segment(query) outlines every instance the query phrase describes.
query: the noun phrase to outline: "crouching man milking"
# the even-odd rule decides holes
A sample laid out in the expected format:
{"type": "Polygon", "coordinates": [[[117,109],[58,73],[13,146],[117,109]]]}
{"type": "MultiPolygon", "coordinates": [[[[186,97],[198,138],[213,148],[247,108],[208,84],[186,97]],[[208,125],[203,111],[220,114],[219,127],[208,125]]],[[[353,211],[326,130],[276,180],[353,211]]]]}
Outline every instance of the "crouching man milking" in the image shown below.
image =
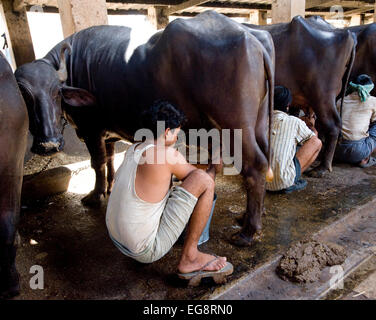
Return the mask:
{"type": "MultiPolygon", "coordinates": [[[[342,114],[342,125],[341,136],[338,143],[335,155],[335,159],[340,162],[348,163],[365,168],[376,165],[376,158],[372,156],[376,149],[376,98],[370,94],[374,88],[374,84],[371,78],[365,74],[361,74],[354,81],[350,83],[347,90],[347,94],[344,100],[342,114]]],[[[338,101],[337,106],[340,112],[340,101],[338,101]]]]}
{"type": "Polygon", "coordinates": [[[302,190],[307,186],[307,182],[302,179],[302,174],[313,164],[320,152],[322,145],[321,141],[317,136],[317,131],[311,131],[305,122],[297,117],[288,115],[289,108],[292,102],[292,95],[288,88],[278,85],[275,89],[274,106],[275,110],[273,119],[272,128],[271,146],[273,151],[272,154],[271,164],[274,175],[274,181],[266,183],[266,189],[271,192],[286,193],[302,190]]]}
{"type": "Polygon", "coordinates": [[[160,259],[169,252],[189,222],[188,228],[182,253],[178,267],[179,273],[186,279],[191,279],[197,275],[203,277],[221,273],[225,276],[232,273],[233,269],[232,265],[226,261],[226,257],[219,257],[201,252],[197,248],[199,239],[207,223],[213,204],[216,173],[222,170],[222,165],[210,165],[206,171],[200,170],[187,162],[181,153],[172,147],[176,143],[178,134],[181,126],[185,120],[184,114],[168,102],[158,101],[143,116],[145,129],[149,129],[153,132],[155,139],[133,145],[127,152],[123,163],[117,172],[114,187],[109,200],[106,217],[106,222],[110,237],[118,249],[124,254],[142,263],[151,263],[160,259]],[[157,136],[157,121],[164,121],[166,130],[162,135],[157,136]],[[183,184],[171,188],[172,175],[176,176],[183,184]],[[157,161],[162,158],[166,161],[157,161]]]}

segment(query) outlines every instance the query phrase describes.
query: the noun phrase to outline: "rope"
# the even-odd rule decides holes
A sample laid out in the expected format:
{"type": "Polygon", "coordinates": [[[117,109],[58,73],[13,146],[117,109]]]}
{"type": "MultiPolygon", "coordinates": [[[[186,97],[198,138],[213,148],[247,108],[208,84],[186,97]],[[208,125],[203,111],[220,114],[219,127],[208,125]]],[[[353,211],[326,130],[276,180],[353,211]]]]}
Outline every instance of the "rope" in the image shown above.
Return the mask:
{"type": "MultiPolygon", "coordinates": [[[[34,179],[38,177],[47,170],[51,163],[52,163],[53,159],[53,157],[49,156],[49,160],[39,172],[35,174],[34,175],[32,179],[34,179]]],[[[62,118],[64,120],[63,127],[61,133],[62,137],[64,134],[65,129],[68,124],[68,122],[63,115],[62,118]]]]}

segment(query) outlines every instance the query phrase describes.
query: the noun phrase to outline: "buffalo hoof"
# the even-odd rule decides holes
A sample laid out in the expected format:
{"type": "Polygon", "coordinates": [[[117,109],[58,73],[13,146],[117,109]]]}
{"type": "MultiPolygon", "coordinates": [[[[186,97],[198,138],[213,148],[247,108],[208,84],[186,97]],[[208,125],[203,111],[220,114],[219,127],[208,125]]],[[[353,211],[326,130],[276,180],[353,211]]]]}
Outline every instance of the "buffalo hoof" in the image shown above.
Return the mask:
{"type": "Polygon", "coordinates": [[[0,283],[0,300],[10,299],[15,297],[19,295],[20,293],[19,276],[18,272],[14,269],[15,270],[12,270],[10,274],[6,275],[2,274],[1,276],[0,283]]]}
{"type": "Polygon", "coordinates": [[[243,226],[244,222],[244,215],[242,215],[240,216],[235,218],[236,223],[240,226],[243,226]]]}
{"type": "Polygon", "coordinates": [[[252,245],[254,241],[253,237],[247,237],[240,232],[231,236],[230,243],[236,246],[241,247],[247,247],[252,245]]]}
{"type": "Polygon", "coordinates": [[[231,236],[230,243],[231,243],[236,246],[241,247],[248,247],[252,245],[256,242],[261,242],[263,235],[261,231],[262,230],[258,231],[251,237],[245,235],[241,232],[239,232],[231,236]]]}
{"type": "Polygon", "coordinates": [[[20,293],[20,286],[18,285],[13,287],[12,287],[8,289],[2,290],[0,290],[0,300],[8,300],[13,298],[19,295],[20,293]]]}
{"type": "Polygon", "coordinates": [[[306,173],[309,177],[316,178],[321,178],[323,177],[329,172],[327,168],[319,167],[316,168],[306,173]]]}
{"type": "Polygon", "coordinates": [[[81,201],[83,204],[83,205],[91,207],[96,207],[101,205],[102,201],[105,197],[105,193],[99,193],[92,191],[92,192],[82,199],[81,201]]]}

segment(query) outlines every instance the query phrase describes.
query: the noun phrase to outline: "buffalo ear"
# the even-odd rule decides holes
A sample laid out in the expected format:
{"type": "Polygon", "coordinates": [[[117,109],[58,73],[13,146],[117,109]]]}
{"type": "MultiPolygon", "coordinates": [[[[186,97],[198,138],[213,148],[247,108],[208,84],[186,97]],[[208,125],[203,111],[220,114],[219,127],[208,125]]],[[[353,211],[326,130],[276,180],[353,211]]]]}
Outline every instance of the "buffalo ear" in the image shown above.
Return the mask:
{"type": "Polygon", "coordinates": [[[91,93],[86,90],[78,88],[63,86],[61,89],[62,96],[65,102],[66,103],[71,106],[77,107],[86,106],[91,106],[96,104],[96,99],[91,93]]]}

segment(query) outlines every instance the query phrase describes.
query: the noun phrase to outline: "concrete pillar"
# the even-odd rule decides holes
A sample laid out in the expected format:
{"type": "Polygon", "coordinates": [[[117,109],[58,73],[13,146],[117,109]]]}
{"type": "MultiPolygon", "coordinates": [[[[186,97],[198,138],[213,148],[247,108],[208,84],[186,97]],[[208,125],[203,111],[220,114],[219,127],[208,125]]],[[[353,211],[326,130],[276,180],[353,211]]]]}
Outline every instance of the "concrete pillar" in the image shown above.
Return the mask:
{"type": "Polygon", "coordinates": [[[64,37],[66,38],[74,33],[89,27],[97,25],[104,25],[108,24],[108,18],[107,13],[106,0],[58,0],[58,4],[64,37]]]}
{"type": "Polygon", "coordinates": [[[290,22],[295,16],[299,15],[303,17],[305,16],[305,0],[272,0],[272,22],[273,24],[277,23],[290,22]]]}
{"type": "Polygon", "coordinates": [[[165,28],[168,24],[169,22],[169,18],[165,8],[163,7],[157,6],[153,6],[155,7],[149,7],[148,10],[148,19],[154,27],[157,30],[165,28]]]}
{"type": "Polygon", "coordinates": [[[8,41],[10,41],[13,51],[16,64],[18,66],[22,65],[26,63],[31,62],[35,60],[35,54],[28,22],[27,17],[26,8],[22,7],[18,8],[19,12],[15,12],[13,6],[13,0],[1,0],[3,5],[4,15],[6,24],[9,32],[9,36],[8,41]]]}
{"type": "Polygon", "coordinates": [[[361,16],[360,14],[358,15],[352,15],[351,18],[350,22],[350,26],[356,26],[361,25],[361,16]]]}
{"type": "Polygon", "coordinates": [[[260,25],[266,25],[267,23],[267,11],[263,10],[251,10],[249,20],[251,24],[260,25]]]}

